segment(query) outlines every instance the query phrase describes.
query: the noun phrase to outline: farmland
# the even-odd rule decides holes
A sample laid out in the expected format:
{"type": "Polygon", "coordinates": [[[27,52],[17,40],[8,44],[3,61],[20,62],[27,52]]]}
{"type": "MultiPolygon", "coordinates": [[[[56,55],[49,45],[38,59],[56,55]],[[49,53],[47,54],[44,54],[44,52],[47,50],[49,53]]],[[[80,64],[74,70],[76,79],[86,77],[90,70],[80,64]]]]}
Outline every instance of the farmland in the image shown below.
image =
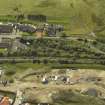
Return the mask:
{"type": "Polygon", "coordinates": [[[5,105],[2,103],[9,102],[6,105],[83,105],[105,105],[105,12],[105,0],[0,0],[0,105],[5,105]]]}
{"type": "Polygon", "coordinates": [[[102,20],[100,17],[100,14],[102,18],[103,18],[103,13],[102,11],[102,16],[100,13],[101,9],[105,10],[103,9],[105,8],[100,8],[100,5],[104,5],[104,3],[102,1],[94,0],[93,1],[89,0],[77,0],[79,1],[71,0],[36,0],[25,0],[25,3],[24,0],[5,0],[2,1],[0,1],[0,14],[2,15],[6,15],[15,14],[13,15],[22,14],[26,15],[29,14],[42,14],[46,16],[47,16],[47,21],[50,23],[54,23],[66,25],[65,26],[67,34],[85,34],[95,30],[99,21],[101,25],[102,20]],[[15,9],[18,8],[18,10],[15,9]],[[98,2],[98,6],[97,4],[98,2]],[[87,12],[88,10],[88,14],[87,12]],[[97,18],[97,22],[96,20],[97,18]]]}

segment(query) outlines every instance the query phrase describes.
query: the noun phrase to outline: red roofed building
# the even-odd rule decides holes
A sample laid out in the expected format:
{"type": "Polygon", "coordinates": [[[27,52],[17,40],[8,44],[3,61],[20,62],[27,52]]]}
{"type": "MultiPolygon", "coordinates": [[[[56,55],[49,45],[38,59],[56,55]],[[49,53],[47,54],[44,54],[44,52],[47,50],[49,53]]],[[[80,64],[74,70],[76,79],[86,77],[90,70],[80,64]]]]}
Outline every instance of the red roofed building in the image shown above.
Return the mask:
{"type": "Polygon", "coordinates": [[[9,98],[10,97],[4,97],[0,103],[0,105],[10,105],[9,98]]]}

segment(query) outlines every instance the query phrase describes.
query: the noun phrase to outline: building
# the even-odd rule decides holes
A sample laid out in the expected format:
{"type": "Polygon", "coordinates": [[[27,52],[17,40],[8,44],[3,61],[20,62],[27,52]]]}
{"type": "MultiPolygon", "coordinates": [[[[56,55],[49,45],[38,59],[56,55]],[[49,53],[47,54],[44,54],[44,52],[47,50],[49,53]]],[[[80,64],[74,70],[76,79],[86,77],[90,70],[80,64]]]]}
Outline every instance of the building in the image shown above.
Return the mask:
{"type": "Polygon", "coordinates": [[[99,97],[103,94],[101,92],[96,89],[92,88],[88,88],[90,89],[82,90],[81,93],[83,94],[95,97],[99,97]]]}
{"type": "Polygon", "coordinates": [[[34,21],[46,22],[47,21],[47,17],[44,15],[38,14],[40,15],[37,15],[31,14],[27,16],[28,19],[34,21]]]}
{"type": "Polygon", "coordinates": [[[11,46],[11,44],[2,42],[1,44],[0,42],[0,48],[5,49],[6,48],[10,48],[11,46]]]}
{"type": "Polygon", "coordinates": [[[10,97],[5,97],[1,100],[0,105],[10,105],[9,98],[10,97]]]}
{"type": "Polygon", "coordinates": [[[5,24],[7,25],[3,24],[0,24],[0,34],[8,34],[13,32],[13,26],[11,25],[5,24]]]}
{"type": "Polygon", "coordinates": [[[17,28],[16,26],[17,30],[18,30],[22,32],[25,32],[32,33],[36,32],[36,28],[30,25],[26,24],[17,24],[17,28]]]}
{"type": "Polygon", "coordinates": [[[46,28],[46,32],[48,35],[49,36],[55,36],[59,33],[63,31],[64,31],[64,27],[61,25],[52,24],[45,26],[46,28]]]}

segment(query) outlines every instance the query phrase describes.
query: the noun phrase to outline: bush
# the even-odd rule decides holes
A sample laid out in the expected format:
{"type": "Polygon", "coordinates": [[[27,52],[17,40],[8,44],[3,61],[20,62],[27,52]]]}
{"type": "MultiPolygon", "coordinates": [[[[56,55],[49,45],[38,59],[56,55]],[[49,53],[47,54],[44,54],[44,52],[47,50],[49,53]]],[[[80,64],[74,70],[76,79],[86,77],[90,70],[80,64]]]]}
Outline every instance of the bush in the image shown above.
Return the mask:
{"type": "Polygon", "coordinates": [[[14,83],[14,79],[12,77],[10,80],[9,78],[9,83],[14,83]]]}

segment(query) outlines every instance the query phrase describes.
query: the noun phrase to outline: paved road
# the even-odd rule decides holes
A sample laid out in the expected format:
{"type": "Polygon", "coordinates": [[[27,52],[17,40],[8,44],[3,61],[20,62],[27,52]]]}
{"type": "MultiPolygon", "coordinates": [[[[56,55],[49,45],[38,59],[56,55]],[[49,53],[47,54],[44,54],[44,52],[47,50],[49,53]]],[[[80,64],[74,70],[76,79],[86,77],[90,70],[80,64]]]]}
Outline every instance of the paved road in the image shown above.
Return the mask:
{"type": "MultiPolygon", "coordinates": [[[[72,40],[83,39],[87,39],[88,41],[92,41],[94,40],[83,37],[76,36],[72,37],[74,36],[70,36],[68,37],[43,37],[43,39],[63,39],[72,40]]],[[[29,36],[27,36],[27,39],[39,39],[37,37],[29,36]]]]}
{"type": "Polygon", "coordinates": [[[19,61],[23,62],[21,61],[25,62],[28,61],[33,62],[34,58],[36,60],[41,60],[48,59],[52,60],[63,59],[68,59],[70,58],[65,58],[53,57],[44,57],[38,58],[40,57],[32,58],[19,58],[15,57],[11,58],[13,57],[9,57],[5,58],[1,57],[0,58],[1,63],[3,61],[13,61],[13,60],[17,62],[21,62],[19,61]]]}

